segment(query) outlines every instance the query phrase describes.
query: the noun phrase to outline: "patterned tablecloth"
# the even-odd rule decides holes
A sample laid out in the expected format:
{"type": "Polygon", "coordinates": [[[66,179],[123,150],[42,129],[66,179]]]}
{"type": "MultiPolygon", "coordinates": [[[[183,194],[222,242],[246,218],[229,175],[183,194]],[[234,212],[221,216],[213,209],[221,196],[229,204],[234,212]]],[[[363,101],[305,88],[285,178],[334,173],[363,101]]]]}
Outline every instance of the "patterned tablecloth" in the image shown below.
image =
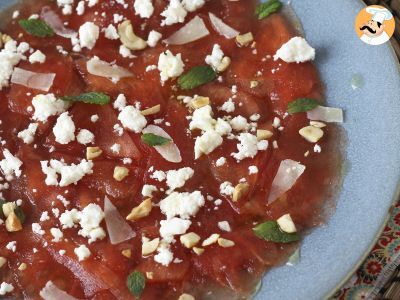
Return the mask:
{"type": "MultiPolygon", "coordinates": [[[[391,216],[382,234],[369,255],[358,270],[336,294],[333,299],[348,300],[366,299],[367,296],[373,289],[378,277],[382,272],[385,266],[389,264],[396,255],[400,253],[400,201],[393,209],[391,216]]],[[[390,299],[400,299],[400,298],[394,298],[390,299]]]]}

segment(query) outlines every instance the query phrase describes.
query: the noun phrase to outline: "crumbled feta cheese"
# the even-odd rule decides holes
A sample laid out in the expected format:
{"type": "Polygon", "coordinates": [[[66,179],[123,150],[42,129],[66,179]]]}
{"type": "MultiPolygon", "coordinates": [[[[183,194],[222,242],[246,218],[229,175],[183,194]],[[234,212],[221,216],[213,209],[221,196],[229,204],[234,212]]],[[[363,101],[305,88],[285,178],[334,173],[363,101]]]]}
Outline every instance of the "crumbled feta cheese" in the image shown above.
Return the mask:
{"type": "Polygon", "coordinates": [[[168,246],[164,245],[162,245],[157,249],[158,254],[155,255],[154,258],[155,261],[165,266],[168,266],[173,260],[173,254],[168,246]]]}
{"type": "Polygon", "coordinates": [[[311,47],[305,39],[301,37],[294,37],[286,43],[282,45],[280,49],[279,48],[274,56],[274,60],[282,59],[284,62],[291,63],[295,62],[297,63],[301,63],[314,60],[315,56],[315,49],[311,47]]]}
{"type": "Polygon", "coordinates": [[[64,112],[69,106],[66,101],[63,101],[55,98],[54,94],[46,94],[48,95],[39,94],[32,99],[32,104],[35,110],[32,119],[40,121],[45,123],[50,116],[58,115],[64,112]]]}
{"type": "Polygon", "coordinates": [[[320,145],[316,144],[315,144],[314,148],[314,152],[317,153],[321,153],[322,151],[322,149],[320,145]]]}
{"type": "Polygon", "coordinates": [[[221,110],[227,112],[227,113],[231,113],[235,111],[235,103],[233,102],[231,98],[229,99],[225,102],[223,104],[220,109],[221,110]]]}
{"type": "Polygon", "coordinates": [[[197,159],[203,154],[209,154],[222,144],[223,140],[220,134],[213,130],[209,130],[199,137],[196,138],[194,150],[195,150],[195,159],[197,159]]]}
{"type": "Polygon", "coordinates": [[[127,103],[127,102],[126,98],[124,94],[119,94],[113,104],[114,109],[121,111],[126,107],[127,103]]]}
{"type": "Polygon", "coordinates": [[[51,185],[63,187],[72,184],[76,184],[80,180],[87,174],[92,174],[93,162],[91,161],[82,160],[78,165],[73,164],[69,165],[57,160],[50,160],[50,167],[49,165],[49,161],[41,161],[41,168],[43,173],[47,176],[45,180],[46,185],[51,185]],[[61,175],[61,179],[58,183],[58,178],[57,173],[61,175]]]}
{"type": "Polygon", "coordinates": [[[224,52],[221,50],[220,45],[216,44],[214,44],[213,49],[211,55],[207,55],[205,59],[205,62],[209,65],[216,71],[222,62],[223,57],[224,59],[224,52]]]}
{"type": "Polygon", "coordinates": [[[71,117],[68,112],[64,112],[59,116],[55,125],[53,128],[53,132],[55,137],[56,142],[60,143],[61,144],[67,144],[75,140],[75,125],[71,117]]]}
{"type": "Polygon", "coordinates": [[[219,167],[223,166],[226,162],[226,158],[225,157],[221,157],[216,161],[215,165],[218,167],[219,167]]]}
{"type": "Polygon", "coordinates": [[[114,25],[110,24],[104,31],[105,35],[106,38],[111,40],[115,40],[119,39],[119,36],[116,27],[114,25]]]}
{"type": "Polygon", "coordinates": [[[83,48],[88,48],[89,50],[93,49],[99,37],[99,27],[92,22],[87,22],[82,25],[81,25],[79,29],[80,47],[83,48]]]}
{"type": "Polygon", "coordinates": [[[93,114],[90,118],[91,122],[95,123],[96,122],[99,120],[99,117],[96,113],[94,116],[93,114]]]}
{"type": "Polygon", "coordinates": [[[194,174],[194,170],[191,168],[187,167],[176,170],[171,170],[167,172],[167,182],[166,182],[171,191],[172,191],[178,188],[183,187],[187,180],[189,180],[194,174]]]}
{"type": "Polygon", "coordinates": [[[230,232],[231,230],[231,228],[229,222],[225,221],[220,221],[222,222],[218,222],[218,227],[223,231],[230,232]]]}
{"type": "Polygon", "coordinates": [[[17,242],[15,241],[11,241],[7,243],[6,248],[7,249],[15,253],[16,252],[16,248],[17,242]]]}
{"type": "Polygon", "coordinates": [[[214,129],[215,121],[212,116],[212,109],[210,105],[207,105],[200,108],[196,109],[193,113],[192,119],[189,125],[190,130],[199,129],[205,131],[212,130],[214,129]]]}
{"type": "Polygon", "coordinates": [[[114,144],[110,147],[110,149],[111,151],[116,154],[119,154],[121,150],[121,145],[116,143],[114,144]]]}
{"type": "Polygon", "coordinates": [[[161,17],[162,16],[166,18],[162,21],[161,25],[170,25],[178,23],[183,23],[187,14],[187,12],[183,6],[180,0],[170,0],[168,7],[161,13],[161,17]]]}
{"type": "Polygon", "coordinates": [[[140,133],[146,126],[147,125],[147,121],[145,117],[141,114],[140,110],[137,109],[133,106],[127,106],[122,109],[118,116],[118,120],[121,121],[122,125],[132,131],[136,133],[140,133]]]}
{"type": "Polygon", "coordinates": [[[234,188],[231,182],[223,182],[220,186],[220,194],[223,195],[232,196],[234,191],[234,188]]]}
{"type": "Polygon", "coordinates": [[[29,60],[29,61],[31,64],[38,63],[44,63],[46,60],[46,56],[39,50],[36,51],[30,55],[29,60]]]}
{"type": "Polygon", "coordinates": [[[39,235],[44,235],[45,233],[44,229],[43,231],[40,224],[36,223],[32,223],[32,232],[39,235]]]}
{"type": "Polygon", "coordinates": [[[0,286],[0,295],[3,295],[1,296],[8,294],[6,293],[11,293],[14,289],[13,285],[6,282],[2,282],[0,286]]]}
{"type": "Polygon", "coordinates": [[[93,241],[104,239],[106,235],[104,230],[100,226],[100,224],[104,218],[104,213],[100,207],[100,206],[96,204],[91,203],[85,207],[81,212],[80,217],[80,221],[79,223],[81,227],[79,234],[85,237],[89,238],[88,241],[90,243],[95,242],[93,241]]]}
{"type": "Polygon", "coordinates": [[[59,218],[59,220],[61,224],[63,229],[70,228],[72,228],[73,227],[75,223],[79,222],[80,218],[80,212],[76,209],[75,208],[71,210],[65,210],[67,211],[63,212],[59,218]]]}
{"type": "Polygon", "coordinates": [[[238,131],[243,131],[247,130],[249,125],[247,121],[243,116],[240,115],[235,117],[230,121],[230,124],[233,130],[238,131]]]}
{"type": "Polygon", "coordinates": [[[186,233],[191,224],[191,221],[182,219],[175,217],[167,220],[161,220],[160,223],[160,236],[166,240],[167,241],[172,241],[174,235],[180,235],[186,233]]]}
{"type": "Polygon", "coordinates": [[[76,7],[77,16],[78,15],[83,15],[85,11],[85,2],[82,0],[83,1],[79,1],[76,7]]]}
{"type": "Polygon", "coordinates": [[[205,0],[182,0],[182,3],[185,9],[189,12],[193,12],[200,8],[205,4],[205,0]]]}
{"type": "Polygon", "coordinates": [[[158,69],[160,72],[161,81],[166,81],[170,78],[174,78],[179,76],[183,73],[184,69],[184,64],[182,60],[181,55],[180,53],[175,56],[174,56],[170,50],[166,50],[166,51],[161,53],[159,57],[158,65],[158,69]]]}
{"type": "Polygon", "coordinates": [[[120,45],[119,52],[120,55],[125,58],[133,58],[136,56],[132,55],[132,54],[131,50],[124,45],[120,45]]]}
{"type": "Polygon", "coordinates": [[[32,123],[30,124],[29,124],[28,128],[19,132],[18,134],[18,138],[22,139],[25,144],[30,144],[33,142],[36,131],[38,127],[38,123],[32,123]]]}
{"type": "Polygon", "coordinates": [[[230,124],[226,121],[220,118],[218,118],[216,123],[215,126],[215,131],[222,136],[227,135],[232,132],[232,128],[230,124]]]}
{"type": "Polygon", "coordinates": [[[148,18],[153,14],[154,10],[153,3],[152,5],[152,0],[135,0],[134,4],[135,14],[140,16],[142,18],[148,18]]]}
{"type": "Polygon", "coordinates": [[[166,173],[162,171],[157,171],[159,170],[155,171],[154,172],[150,177],[159,181],[160,182],[164,181],[166,178],[166,173]]]}
{"type": "Polygon", "coordinates": [[[82,261],[88,258],[91,254],[90,250],[84,245],[80,245],[79,247],[74,249],[74,252],[78,258],[79,261],[82,261]]]}
{"type": "Polygon", "coordinates": [[[95,138],[94,134],[90,131],[86,129],[81,129],[78,134],[76,138],[77,138],[78,143],[85,145],[89,144],[94,142],[94,138],[95,138]]]}
{"type": "Polygon", "coordinates": [[[256,174],[258,173],[258,169],[257,166],[249,166],[248,170],[249,168],[249,175],[256,174]]]}
{"type": "Polygon", "coordinates": [[[4,159],[0,161],[0,167],[3,173],[8,181],[12,180],[14,175],[17,177],[21,176],[22,172],[20,168],[23,164],[21,160],[16,157],[16,156],[12,155],[8,149],[4,149],[3,152],[4,159]]]}
{"type": "Polygon", "coordinates": [[[40,218],[40,222],[44,222],[45,221],[50,220],[50,218],[48,214],[48,211],[44,211],[44,213],[43,211],[40,218]]]}
{"type": "Polygon", "coordinates": [[[142,196],[147,197],[152,197],[153,192],[156,192],[157,191],[157,187],[153,185],[147,185],[147,184],[143,186],[142,191],[142,196]]]}
{"type": "Polygon", "coordinates": [[[61,230],[57,228],[54,228],[54,227],[50,229],[50,232],[53,237],[52,241],[55,242],[59,242],[63,238],[63,234],[61,230]]]}
{"type": "Polygon", "coordinates": [[[5,43],[4,48],[0,52],[0,91],[3,87],[7,87],[9,85],[9,81],[13,72],[14,67],[18,64],[23,57],[23,55],[17,52],[17,42],[12,40],[5,43]]]}
{"type": "Polygon", "coordinates": [[[162,38],[162,34],[154,30],[151,30],[148,36],[147,43],[149,47],[155,47],[160,39],[162,38]]]}
{"type": "Polygon", "coordinates": [[[179,216],[183,219],[188,219],[192,216],[196,215],[200,208],[200,207],[204,206],[205,200],[203,195],[199,191],[195,191],[191,193],[184,192],[184,193],[173,192],[172,194],[160,201],[160,208],[161,212],[167,216],[167,219],[170,219],[174,217],[179,216]]]}
{"type": "Polygon", "coordinates": [[[244,159],[247,158],[253,158],[257,155],[258,151],[259,150],[265,150],[264,147],[260,147],[263,149],[258,148],[258,143],[257,138],[256,136],[249,133],[241,133],[238,138],[239,142],[241,143],[237,145],[238,153],[232,153],[232,156],[239,161],[244,159]]]}

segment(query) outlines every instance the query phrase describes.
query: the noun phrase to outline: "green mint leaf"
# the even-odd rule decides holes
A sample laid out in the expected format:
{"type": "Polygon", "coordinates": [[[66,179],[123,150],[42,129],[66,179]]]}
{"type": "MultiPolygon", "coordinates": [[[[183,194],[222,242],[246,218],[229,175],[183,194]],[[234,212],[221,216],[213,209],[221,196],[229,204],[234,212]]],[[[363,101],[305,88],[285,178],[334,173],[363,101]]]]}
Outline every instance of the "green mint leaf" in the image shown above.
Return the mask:
{"type": "Polygon", "coordinates": [[[259,4],[256,8],[255,14],[257,15],[259,20],[263,19],[276,12],[282,7],[282,3],[278,0],[270,0],[266,2],[259,4]]]}
{"type": "Polygon", "coordinates": [[[146,133],[141,136],[142,141],[147,144],[151,146],[159,146],[164,145],[170,142],[171,142],[171,140],[167,138],[162,137],[151,133],[146,133]]]}
{"type": "Polygon", "coordinates": [[[99,92],[91,92],[87,93],[84,93],[79,95],[73,96],[67,96],[60,98],[65,101],[78,102],[82,102],[90,104],[94,104],[103,105],[110,103],[110,97],[107,95],[103,93],[99,92]]]}
{"type": "Polygon", "coordinates": [[[18,21],[19,25],[28,33],[31,35],[39,37],[51,37],[55,34],[54,33],[53,29],[45,22],[41,20],[37,19],[22,19],[18,21]]]}
{"type": "Polygon", "coordinates": [[[1,199],[0,200],[0,218],[4,218],[5,216],[4,217],[3,207],[2,209],[3,204],[7,203],[6,202],[5,200],[1,199]]]}
{"type": "Polygon", "coordinates": [[[212,81],[217,78],[217,74],[214,70],[214,69],[209,66],[196,66],[178,78],[178,83],[181,88],[185,90],[193,89],[197,87],[212,81]]]}
{"type": "Polygon", "coordinates": [[[22,209],[21,207],[17,206],[14,210],[14,212],[20,221],[22,225],[24,223],[26,218],[25,214],[22,209]]]}
{"type": "Polygon", "coordinates": [[[288,108],[287,110],[289,114],[292,114],[301,112],[305,112],[313,109],[319,106],[319,102],[313,99],[307,98],[300,98],[296,100],[291,102],[288,104],[288,108]]]}
{"type": "Polygon", "coordinates": [[[146,283],[146,282],[144,274],[138,271],[133,271],[127,278],[127,286],[130,291],[134,296],[139,298],[141,295],[145,287],[146,283]]]}
{"type": "Polygon", "coordinates": [[[278,243],[289,243],[294,242],[300,240],[300,236],[296,233],[287,233],[282,231],[279,226],[277,222],[278,221],[267,221],[267,222],[260,224],[253,228],[253,230],[256,236],[267,241],[278,243]]]}

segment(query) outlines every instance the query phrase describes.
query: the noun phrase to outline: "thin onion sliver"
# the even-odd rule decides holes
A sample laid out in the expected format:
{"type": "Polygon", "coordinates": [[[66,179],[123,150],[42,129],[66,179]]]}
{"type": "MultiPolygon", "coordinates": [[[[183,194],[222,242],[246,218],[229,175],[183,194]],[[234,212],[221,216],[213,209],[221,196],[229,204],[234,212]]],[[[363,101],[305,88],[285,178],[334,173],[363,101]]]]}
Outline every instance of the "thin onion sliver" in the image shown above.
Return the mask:
{"type": "Polygon", "coordinates": [[[231,39],[237,37],[235,36],[239,35],[239,32],[231,27],[225,23],[219,18],[214,15],[215,14],[209,13],[209,17],[212,25],[215,31],[216,31],[221,35],[225,36],[227,39],[231,39]]]}
{"type": "Polygon", "coordinates": [[[107,62],[101,60],[97,58],[93,58],[87,61],[87,69],[90,74],[106,78],[119,80],[119,79],[127,77],[132,77],[134,73],[132,73],[126,69],[117,65],[113,65],[107,62]]]}
{"type": "Polygon", "coordinates": [[[343,113],[342,109],[338,108],[327,107],[321,106],[319,106],[312,110],[307,112],[307,118],[310,120],[321,121],[328,122],[343,123],[343,113]]]}
{"type": "Polygon", "coordinates": [[[48,92],[52,86],[56,75],[55,73],[39,73],[33,72],[16,67],[13,72],[11,79],[11,83],[22,85],[29,88],[40,90],[48,92]]]}
{"type": "Polygon", "coordinates": [[[63,23],[59,16],[58,16],[50,7],[46,6],[42,8],[40,16],[53,30],[56,34],[62,37],[67,38],[71,38],[75,36],[77,36],[77,32],[71,29],[66,28],[63,23]]]}
{"type": "Polygon", "coordinates": [[[40,292],[39,295],[45,300],[78,300],[78,299],[70,295],[64,291],[58,288],[52,281],[48,281],[45,286],[40,292]]]}
{"type": "Polygon", "coordinates": [[[181,28],[166,39],[163,42],[170,45],[181,45],[189,43],[200,39],[210,34],[202,18],[196,16],[189,22],[181,28]]]}

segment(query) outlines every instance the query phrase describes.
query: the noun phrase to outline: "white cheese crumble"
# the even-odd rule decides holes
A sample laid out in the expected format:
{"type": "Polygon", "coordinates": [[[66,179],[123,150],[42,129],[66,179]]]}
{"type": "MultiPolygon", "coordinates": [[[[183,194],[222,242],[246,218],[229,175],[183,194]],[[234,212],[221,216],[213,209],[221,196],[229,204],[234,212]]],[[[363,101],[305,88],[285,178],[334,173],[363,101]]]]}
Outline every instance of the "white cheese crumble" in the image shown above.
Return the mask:
{"type": "Polygon", "coordinates": [[[32,223],[31,228],[32,226],[32,232],[39,235],[44,235],[45,233],[44,229],[43,231],[40,224],[36,223],[32,223]]]}
{"type": "Polygon", "coordinates": [[[99,27],[92,22],[87,22],[82,25],[81,25],[79,29],[80,47],[83,48],[88,48],[89,50],[93,49],[99,37],[99,27]]]}
{"type": "Polygon", "coordinates": [[[254,158],[257,154],[259,150],[266,150],[268,146],[268,141],[262,141],[258,142],[256,136],[249,133],[241,133],[238,138],[241,144],[237,144],[238,153],[232,153],[232,155],[235,159],[239,161],[244,159],[247,158],[254,158]]]}
{"type": "Polygon", "coordinates": [[[161,16],[165,17],[165,18],[161,23],[162,26],[166,25],[170,25],[178,23],[183,23],[187,14],[187,12],[183,6],[180,0],[170,0],[170,2],[168,6],[161,14],[161,16]]]}
{"type": "Polygon", "coordinates": [[[126,98],[124,94],[119,94],[115,100],[113,104],[114,109],[121,111],[127,106],[127,102],[126,98]]]}
{"type": "Polygon", "coordinates": [[[204,206],[205,200],[203,196],[200,191],[195,191],[191,193],[184,192],[184,193],[173,192],[172,194],[160,201],[160,209],[163,214],[167,216],[167,219],[171,219],[174,217],[178,216],[184,219],[188,219],[192,216],[196,215],[200,208],[200,207],[204,206]]]}
{"type": "Polygon", "coordinates": [[[221,63],[224,57],[224,52],[221,50],[220,45],[216,44],[214,44],[213,49],[211,55],[207,55],[205,59],[205,62],[209,65],[215,70],[217,70],[218,67],[221,63]]]}
{"type": "Polygon", "coordinates": [[[7,249],[15,253],[17,248],[17,242],[15,241],[11,241],[7,243],[6,248],[7,249]]]}
{"type": "Polygon", "coordinates": [[[200,8],[205,4],[205,0],[182,0],[182,3],[185,9],[189,12],[193,12],[200,8]]]}
{"type": "Polygon", "coordinates": [[[25,144],[30,144],[34,141],[34,137],[38,127],[38,123],[33,123],[29,124],[27,129],[20,131],[17,136],[18,136],[18,138],[22,139],[25,144]]]}
{"type": "Polygon", "coordinates": [[[63,187],[67,186],[71,184],[76,184],[80,180],[87,174],[92,174],[93,162],[91,161],[82,160],[78,165],[72,164],[68,165],[63,162],[54,159],[50,161],[50,166],[48,161],[41,161],[41,168],[43,173],[47,176],[45,180],[46,185],[51,185],[63,187]],[[58,183],[58,174],[62,175],[60,180],[58,183]]]}
{"type": "Polygon", "coordinates": [[[171,170],[167,172],[167,180],[166,182],[171,191],[184,186],[187,180],[189,180],[194,174],[194,170],[191,168],[187,167],[176,170],[171,170]]]}
{"type": "Polygon", "coordinates": [[[153,192],[156,192],[158,190],[156,186],[152,185],[147,185],[147,184],[143,186],[142,191],[142,196],[147,197],[152,197],[153,192]]]}
{"type": "Polygon", "coordinates": [[[124,127],[136,133],[140,133],[146,126],[147,125],[147,121],[145,117],[141,114],[140,110],[139,110],[133,106],[127,106],[122,109],[118,116],[118,120],[122,123],[123,127],[124,127]]]}
{"type": "Polygon", "coordinates": [[[29,61],[31,64],[38,63],[44,63],[46,60],[46,56],[39,50],[37,50],[29,56],[29,61]]]}
{"type": "Polygon", "coordinates": [[[165,266],[168,266],[173,260],[173,254],[168,246],[163,244],[157,250],[158,253],[154,256],[154,260],[159,263],[165,266]]]}
{"type": "Polygon", "coordinates": [[[104,218],[104,213],[100,207],[100,206],[96,204],[91,203],[85,207],[81,212],[80,217],[80,223],[81,229],[78,233],[84,237],[88,238],[88,242],[91,243],[97,240],[104,239],[106,235],[105,231],[100,226],[100,224],[104,218]]]}
{"type": "Polygon", "coordinates": [[[215,164],[218,168],[219,167],[223,166],[226,162],[226,158],[225,157],[221,157],[218,159],[217,160],[215,164]]]}
{"type": "Polygon", "coordinates": [[[140,16],[142,18],[148,18],[153,14],[154,10],[153,3],[152,5],[152,0],[135,0],[134,4],[135,14],[140,16]]]}
{"type": "Polygon", "coordinates": [[[14,175],[17,177],[21,176],[22,172],[20,169],[23,164],[21,160],[16,157],[16,156],[12,155],[8,149],[4,149],[3,152],[4,159],[0,161],[0,167],[3,173],[8,181],[12,180],[14,175]]]}
{"type": "Polygon", "coordinates": [[[223,195],[232,196],[234,191],[234,188],[231,182],[223,182],[220,186],[220,194],[223,195]]]}
{"type": "Polygon", "coordinates": [[[315,49],[311,47],[305,39],[301,37],[294,37],[286,43],[282,45],[280,49],[279,48],[274,56],[274,61],[280,59],[288,63],[301,63],[314,60],[315,56],[315,49]]]}
{"type": "Polygon", "coordinates": [[[66,101],[63,101],[55,98],[54,94],[39,94],[32,99],[32,104],[35,110],[32,119],[40,121],[45,123],[50,116],[58,115],[64,112],[69,106],[66,101]]]}
{"type": "Polygon", "coordinates": [[[161,220],[160,223],[160,233],[161,237],[165,239],[166,241],[170,242],[172,241],[174,236],[176,235],[180,235],[186,233],[191,224],[191,221],[182,219],[175,217],[174,218],[166,220],[161,220]]]}
{"type": "Polygon", "coordinates": [[[116,154],[119,154],[121,150],[121,145],[116,143],[114,144],[110,147],[110,149],[111,151],[116,154]]]}
{"type": "Polygon", "coordinates": [[[12,40],[5,43],[4,48],[0,52],[0,91],[3,87],[7,87],[14,68],[20,61],[23,57],[23,55],[17,52],[17,42],[12,40]]]}
{"type": "Polygon", "coordinates": [[[67,144],[75,140],[75,125],[71,117],[68,112],[63,112],[58,118],[54,127],[53,126],[53,131],[55,138],[56,142],[60,143],[61,144],[67,144]]]}
{"type": "Polygon", "coordinates": [[[54,228],[54,227],[50,229],[50,232],[53,237],[52,241],[55,242],[59,242],[63,238],[63,234],[61,230],[57,228],[54,228]]]}
{"type": "Polygon", "coordinates": [[[162,34],[154,30],[150,31],[147,39],[147,43],[149,47],[155,47],[159,41],[162,37],[162,34]]]}
{"type": "Polygon", "coordinates": [[[82,261],[88,258],[91,254],[90,250],[84,245],[80,245],[80,246],[74,249],[74,252],[78,258],[79,261],[82,261]]]}
{"type": "Polygon", "coordinates": [[[245,131],[248,129],[249,125],[247,121],[243,116],[240,115],[235,117],[230,121],[230,124],[233,130],[238,131],[245,131]]]}
{"type": "Polygon", "coordinates": [[[235,104],[232,100],[231,98],[229,99],[225,102],[223,104],[220,108],[220,110],[224,111],[228,113],[231,113],[235,111],[235,104]]]}
{"type": "Polygon", "coordinates": [[[199,137],[196,138],[194,150],[195,152],[195,159],[198,159],[202,154],[206,154],[206,155],[212,152],[213,151],[223,143],[223,140],[220,134],[213,130],[209,130],[199,137]]]}
{"type": "Polygon", "coordinates": [[[0,295],[6,295],[7,293],[11,293],[14,289],[13,285],[6,282],[2,282],[0,286],[0,295]]]}
{"type": "Polygon", "coordinates": [[[160,182],[164,181],[166,178],[166,174],[165,172],[160,170],[157,170],[153,172],[153,174],[149,177],[157,180],[160,182]]]}
{"type": "Polygon", "coordinates": [[[249,166],[248,170],[249,168],[249,175],[256,174],[258,173],[258,169],[257,166],[249,166]]]}
{"type": "Polygon", "coordinates": [[[189,125],[190,130],[199,129],[203,131],[213,130],[216,121],[213,118],[212,113],[212,109],[210,105],[207,105],[200,108],[196,109],[193,113],[192,119],[189,125]]]}
{"type": "Polygon", "coordinates": [[[104,31],[105,36],[106,38],[111,40],[115,40],[119,39],[119,36],[116,27],[114,25],[110,24],[104,31]]]}
{"type": "Polygon", "coordinates": [[[231,230],[231,229],[230,225],[228,221],[220,221],[222,222],[218,222],[218,226],[220,230],[221,229],[223,231],[230,232],[231,230]]]}
{"type": "Polygon", "coordinates": [[[183,73],[184,69],[184,64],[182,60],[181,55],[180,53],[175,56],[174,56],[170,50],[166,50],[166,51],[161,53],[159,57],[158,64],[158,69],[160,72],[161,81],[164,82],[168,80],[170,78],[175,78],[179,76],[183,73]]]}
{"type": "Polygon", "coordinates": [[[79,144],[86,145],[94,142],[94,138],[95,138],[94,134],[90,131],[86,129],[81,129],[76,137],[79,144]]]}

